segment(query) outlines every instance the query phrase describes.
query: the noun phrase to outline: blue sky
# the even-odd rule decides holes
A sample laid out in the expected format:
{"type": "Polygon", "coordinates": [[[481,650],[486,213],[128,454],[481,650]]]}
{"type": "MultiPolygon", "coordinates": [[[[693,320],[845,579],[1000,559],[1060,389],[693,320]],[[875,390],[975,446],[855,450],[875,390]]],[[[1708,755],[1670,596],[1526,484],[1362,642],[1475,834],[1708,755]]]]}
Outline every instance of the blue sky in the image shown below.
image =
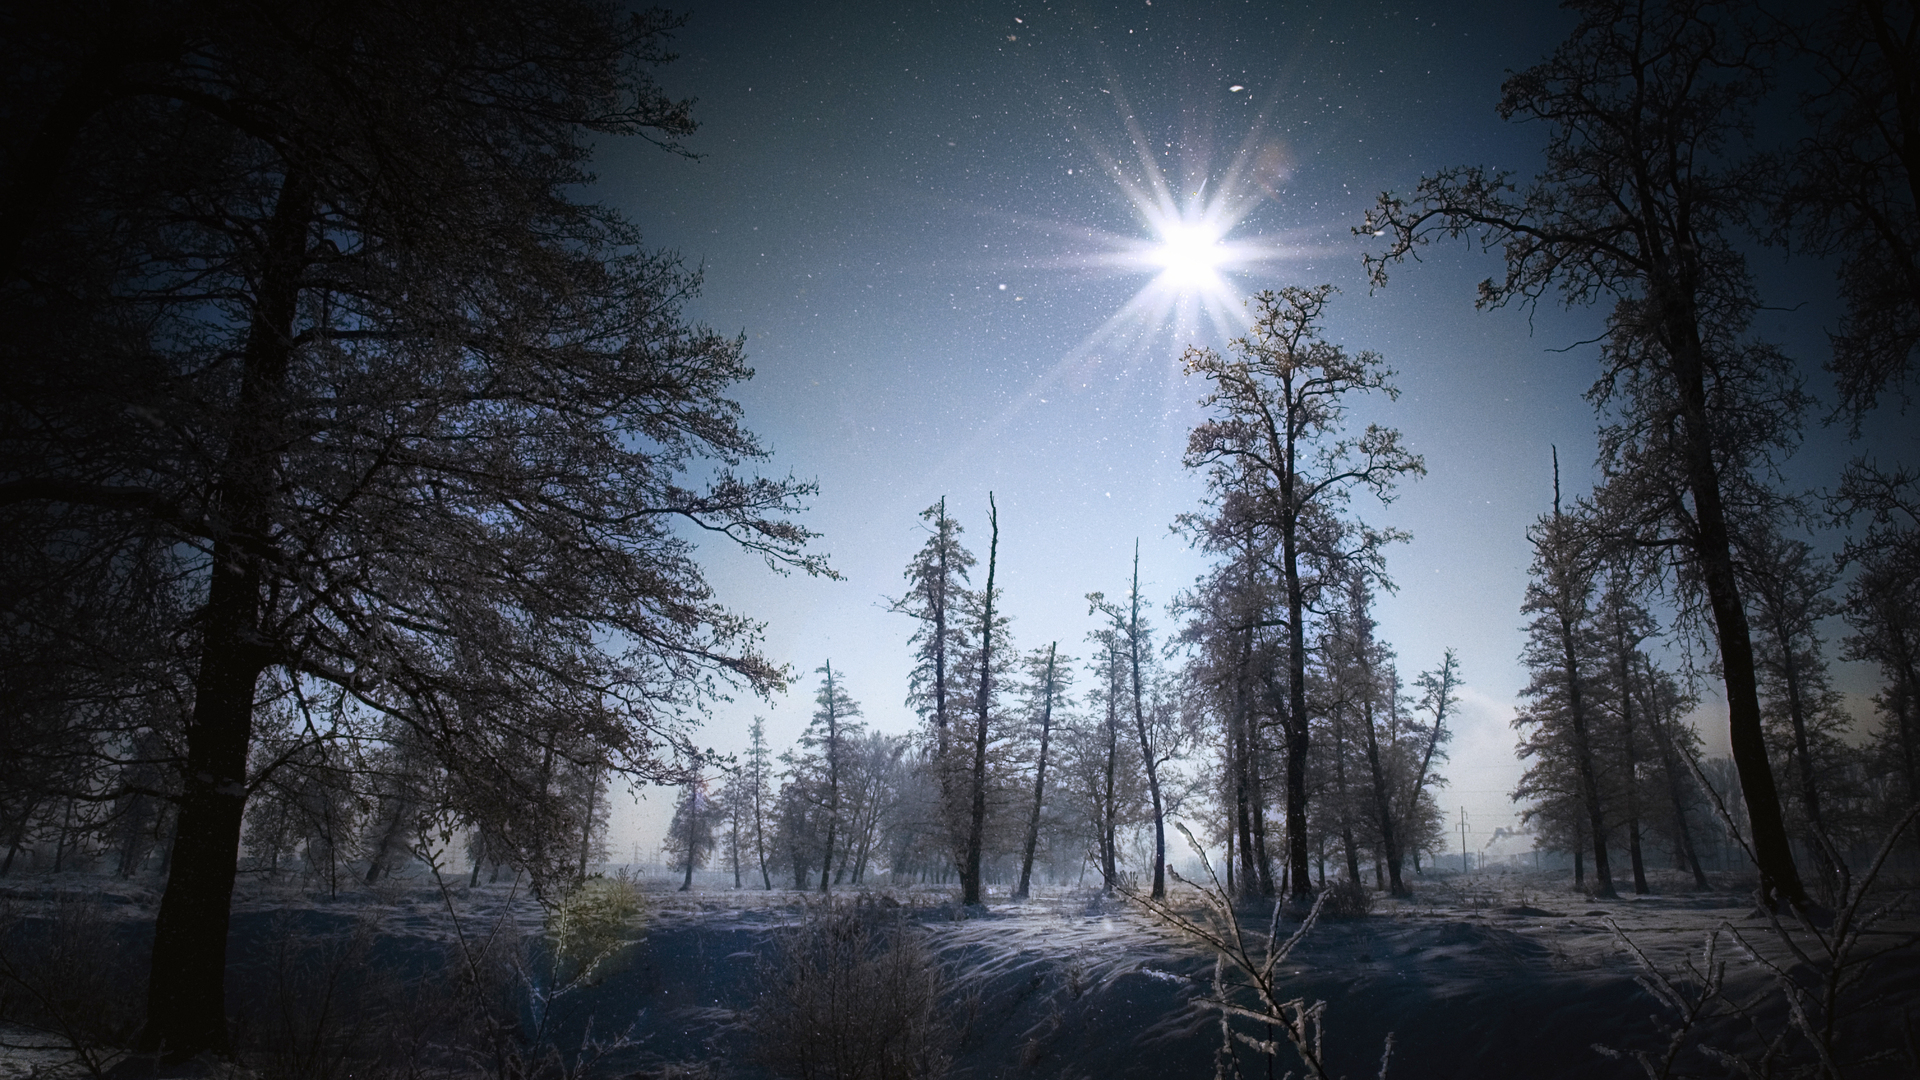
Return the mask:
{"type": "MultiPolygon", "coordinates": [[[[1593,335],[1593,311],[1475,312],[1474,288],[1499,262],[1466,246],[1433,249],[1369,296],[1353,227],[1381,189],[1408,190],[1424,170],[1469,162],[1532,171],[1544,131],[1501,122],[1493,110],[1504,75],[1544,58],[1572,22],[1542,4],[1146,3],[1115,4],[691,4],[663,85],[697,101],[691,162],[636,143],[605,148],[592,197],[624,209],[650,238],[705,273],[690,314],[720,331],[744,333],[757,377],[737,395],[779,470],[819,481],[807,521],[844,581],[777,578],[756,561],[714,548],[703,555],[722,599],[767,623],[766,651],[805,678],[783,699],[720,704],[706,722],[703,743],[737,750],[752,715],[766,715],[775,746],[787,746],[806,721],[819,664],[830,658],[875,728],[907,731],[908,618],[885,611],[910,554],[925,540],[917,513],[944,495],[984,567],[988,491],[1001,507],[1000,575],[1018,643],[1084,654],[1088,591],[1123,592],[1137,538],[1145,592],[1158,608],[1205,569],[1168,526],[1202,496],[1180,457],[1201,389],[1180,374],[1181,349],[1225,341],[1194,295],[1152,293],[1159,268],[1127,259],[1157,240],[1153,217],[1131,197],[1160,177],[1175,210],[1227,198],[1240,217],[1222,242],[1258,249],[1261,258],[1222,271],[1216,290],[1236,311],[1253,290],[1331,282],[1343,289],[1330,310],[1328,337],[1385,356],[1402,396],[1356,403],[1354,420],[1397,426],[1430,470],[1388,506],[1356,498],[1360,517],[1414,534],[1388,556],[1398,591],[1380,601],[1381,626],[1408,679],[1457,647],[1468,687],[1444,805],[1465,805],[1481,836],[1513,818],[1510,713],[1519,689],[1528,524],[1549,505],[1553,445],[1572,491],[1591,483],[1595,418],[1581,395],[1595,373],[1593,350],[1555,351],[1593,335]],[[1130,303],[1173,300],[1173,315],[1110,325],[1130,303]]],[[[1829,282],[1820,266],[1763,253],[1756,265],[1778,314],[1762,327],[1803,358],[1816,393],[1829,282]]],[[[651,858],[670,800],[658,793],[617,819],[614,851],[651,858]]],[[[1816,428],[1791,480],[1824,483],[1843,451],[1836,432],[1816,428]]]]}

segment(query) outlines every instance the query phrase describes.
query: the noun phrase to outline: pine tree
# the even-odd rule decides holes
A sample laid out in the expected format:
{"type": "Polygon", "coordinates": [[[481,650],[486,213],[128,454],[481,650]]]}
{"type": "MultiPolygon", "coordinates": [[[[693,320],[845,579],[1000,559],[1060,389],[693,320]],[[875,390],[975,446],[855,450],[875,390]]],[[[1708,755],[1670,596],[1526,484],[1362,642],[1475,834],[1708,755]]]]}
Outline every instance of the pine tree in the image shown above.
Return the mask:
{"type": "Polygon", "coordinates": [[[851,767],[850,743],[864,732],[861,706],[850,697],[827,661],[817,671],[823,678],[816,699],[816,709],[799,741],[798,753],[790,760],[793,775],[804,779],[805,789],[814,803],[812,831],[819,837],[820,892],[829,892],[835,865],[836,845],[844,826],[843,784],[851,767]]]}
{"type": "Polygon", "coordinates": [[[715,821],[718,816],[703,779],[694,777],[684,784],[676,804],[676,810],[662,845],[663,849],[683,870],[683,881],[679,891],[690,891],[694,870],[704,866],[715,846],[715,821]]]}
{"type": "Polygon", "coordinates": [[[1562,512],[1556,453],[1553,514],[1542,518],[1531,531],[1535,556],[1522,613],[1534,615],[1522,659],[1532,676],[1523,693],[1529,700],[1513,721],[1516,727],[1534,729],[1520,751],[1522,758],[1537,757],[1540,762],[1528,771],[1514,797],[1576,796],[1583,815],[1580,832],[1592,846],[1596,879],[1595,895],[1615,896],[1608,851],[1609,828],[1600,773],[1593,695],[1597,647],[1592,622],[1593,564],[1579,520],[1562,512]]]}

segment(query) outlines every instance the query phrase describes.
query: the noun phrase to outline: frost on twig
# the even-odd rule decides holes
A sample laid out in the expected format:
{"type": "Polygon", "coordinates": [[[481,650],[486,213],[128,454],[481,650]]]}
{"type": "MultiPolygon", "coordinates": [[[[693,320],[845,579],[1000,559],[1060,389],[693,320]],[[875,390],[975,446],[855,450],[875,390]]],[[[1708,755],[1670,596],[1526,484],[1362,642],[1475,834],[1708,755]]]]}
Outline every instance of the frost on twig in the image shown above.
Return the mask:
{"type": "MultiPolygon", "coordinates": [[[[1175,823],[1207,874],[1206,882],[1190,881],[1169,870],[1175,880],[1196,888],[1213,918],[1202,921],[1176,908],[1168,898],[1157,899],[1127,888],[1123,894],[1155,920],[1206,946],[1215,955],[1213,994],[1203,1001],[1219,1013],[1221,1046],[1216,1056],[1216,1080],[1236,1080],[1241,1075],[1235,1046],[1245,1046],[1268,1058],[1280,1057],[1283,1045],[1290,1046],[1303,1068],[1302,1076],[1314,1080],[1329,1080],[1324,1045],[1326,1001],[1290,995],[1280,986],[1279,968],[1317,923],[1328,896],[1323,892],[1292,934],[1282,939],[1279,932],[1281,904],[1276,900],[1265,933],[1245,927],[1203,849],[1184,825],[1175,823]]],[[[1377,1075],[1384,1080],[1392,1052],[1393,1036],[1388,1034],[1377,1075]]]]}
{"type": "MultiPolygon", "coordinates": [[[[1898,822],[1857,882],[1843,860],[1836,860],[1834,910],[1829,920],[1790,909],[1790,919],[1762,905],[1768,924],[1757,932],[1725,924],[1708,934],[1698,961],[1688,957],[1678,971],[1664,971],[1616,924],[1607,920],[1617,939],[1643,971],[1637,982],[1672,1015],[1672,1020],[1651,1019],[1668,1040],[1660,1052],[1594,1046],[1609,1058],[1632,1057],[1650,1080],[1678,1077],[1685,1051],[1710,1023],[1732,1021],[1732,1037],[1696,1044],[1699,1053],[1717,1066],[1717,1073],[1750,1077],[1804,1077],[1834,1080],[1862,1067],[1897,1065],[1903,1050],[1891,1048],[1856,1053],[1853,1020],[1891,1002],[1868,991],[1867,980],[1877,961],[1920,945],[1920,935],[1905,934],[1886,944],[1868,944],[1866,936],[1893,911],[1891,903],[1869,905],[1869,894],[1900,838],[1920,814],[1917,806],[1898,822]],[[1722,941],[1730,942],[1749,970],[1761,976],[1765,988],[1747,1000],[1738,1000],[1726,990],[1726,962],[1718,958],[1722,941]]],[[[1908,1065],[1920,1070],[1920,1054],[1907,1047],[1908,1065]]]]}

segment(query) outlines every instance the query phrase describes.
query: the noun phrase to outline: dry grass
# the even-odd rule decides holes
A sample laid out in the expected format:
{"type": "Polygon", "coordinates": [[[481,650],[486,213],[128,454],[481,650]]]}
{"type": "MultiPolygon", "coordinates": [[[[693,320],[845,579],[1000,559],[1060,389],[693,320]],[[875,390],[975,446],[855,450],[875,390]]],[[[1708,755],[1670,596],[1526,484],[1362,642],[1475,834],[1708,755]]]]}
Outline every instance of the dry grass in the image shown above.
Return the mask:
{"type": "Polygon", "coordinates": [[[947,981],[921,939],[921,932],[894,907],[864,898],[810,907],[800,924],[781,933],[762,959],[758,973],[758,998],[749,1014],[756,1059],[776,1075],[801,1080],[934,1080],[948,1072],[953,1034],[940,1008],[947,981]]]}

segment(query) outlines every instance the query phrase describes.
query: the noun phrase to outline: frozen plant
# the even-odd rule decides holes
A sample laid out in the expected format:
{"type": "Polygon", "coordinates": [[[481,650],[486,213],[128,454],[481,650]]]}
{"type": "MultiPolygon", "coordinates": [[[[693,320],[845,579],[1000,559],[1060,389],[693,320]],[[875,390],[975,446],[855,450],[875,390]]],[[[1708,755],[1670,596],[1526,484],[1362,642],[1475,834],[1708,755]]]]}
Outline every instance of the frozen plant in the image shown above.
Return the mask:
{"type": "MultiPolygon", "coordinates": [[[[1205,945],[1214,955],[1213,994],[1205,1003],[1218,1011],[1222,1043],[1216,1055],[1216,1080],[1236,1080],[1241,1074],[1235,1044],[1246,1046],[1270,1059],[1280,1057],[1282,1041],[1271,1036],[1276,1030],[1292,1048],[1309,1080],[1330,1080],[1324,1049],[1325,1001],[1289,995],[1282,987],[1279,969],[1320,918],[1330,893],[1323,889],[1295,932],[1282,940],[1278,933],[1282,902],[1276,900],[1266,932],[1250,931],[1242,924],[1231,894],[1218,878],[1204,850],[1184,824],[1176,824],[1208,877],[1206,883],[1191,881],[1170,870],[1175,880],[1196,888],[1214,918],[1204,923],[1175,908],[1171,901],[1125,889],[1125,895],[1153,919],[1205,945]],[[1235,1025],[1236,1020],[1258,1025],[1268,1035],[1259,1037],[1235,1025]]],[[[1392,1052],[1393,1034],[1386,1037],[1377,1077],[1385,1079],[1392,1052]]]]}

